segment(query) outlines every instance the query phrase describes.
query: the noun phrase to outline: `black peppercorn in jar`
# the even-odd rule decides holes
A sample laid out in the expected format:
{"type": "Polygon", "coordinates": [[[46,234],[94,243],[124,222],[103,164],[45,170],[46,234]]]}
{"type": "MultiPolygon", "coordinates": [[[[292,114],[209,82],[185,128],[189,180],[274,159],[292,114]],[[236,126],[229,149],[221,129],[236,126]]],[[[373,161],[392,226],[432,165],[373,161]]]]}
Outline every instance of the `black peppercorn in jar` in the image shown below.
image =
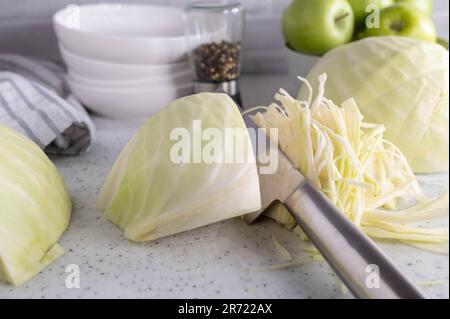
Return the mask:
{"type": "Polygon", "coordinates": [[[243,7],[238,3],[230,3],[230,1],[211,1],[209,2],[196,2],[189,4],[185,11],[185,20],[188,44],[190,49],[190,55],[196,92],[223,92],[228,94],[240,103],[239,85],[239,81],[242,60],[241,51],[245,16],[243,7]]]}
{"type": "Polygon", "coordinates": [[[218,43],[213,42],[200,45],[193,50],[193,59],[195,76],[195,80],[203,82],[220,82],[237,80],[240,72],[240,50],[241,46],[240,43],[233,43],[225,41],[222,41],[218,43]]]}

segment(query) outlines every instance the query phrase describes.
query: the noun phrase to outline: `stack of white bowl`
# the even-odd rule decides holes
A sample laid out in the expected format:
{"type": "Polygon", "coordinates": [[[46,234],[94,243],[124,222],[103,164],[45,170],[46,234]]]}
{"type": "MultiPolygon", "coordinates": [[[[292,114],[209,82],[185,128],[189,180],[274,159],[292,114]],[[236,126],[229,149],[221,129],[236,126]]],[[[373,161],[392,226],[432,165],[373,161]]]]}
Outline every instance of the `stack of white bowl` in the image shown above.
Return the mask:
{"type": "Polygon", "coordinates": [[[67,81],[74,95],[89,109],[102,115],[114,118],[131,118],[151,115],[175,99],[193,93],[193,84],[190,66],[188,60],[181,9],[161,6],[109,4],[96,4],[81,6],[70,6],[54,15],[53,21],[62,56],[68,68],[67,81]]]}

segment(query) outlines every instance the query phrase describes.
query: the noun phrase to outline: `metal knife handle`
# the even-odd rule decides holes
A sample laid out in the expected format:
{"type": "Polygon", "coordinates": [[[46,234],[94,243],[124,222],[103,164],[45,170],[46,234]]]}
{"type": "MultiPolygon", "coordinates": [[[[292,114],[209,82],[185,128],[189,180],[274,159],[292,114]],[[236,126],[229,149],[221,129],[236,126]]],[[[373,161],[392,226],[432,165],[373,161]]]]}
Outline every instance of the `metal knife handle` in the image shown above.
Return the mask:
{"type": "Polygon", "coordinates": [[[300,226],[355,297],[360,298],[393,299],[401,298],[416,299],[425,298],[418,288],[405,277],[376,245],[324,196],[321,192],[317,190],[308,182],[304,182],[299,187],[289,198],[285,204],[300,226]]]}

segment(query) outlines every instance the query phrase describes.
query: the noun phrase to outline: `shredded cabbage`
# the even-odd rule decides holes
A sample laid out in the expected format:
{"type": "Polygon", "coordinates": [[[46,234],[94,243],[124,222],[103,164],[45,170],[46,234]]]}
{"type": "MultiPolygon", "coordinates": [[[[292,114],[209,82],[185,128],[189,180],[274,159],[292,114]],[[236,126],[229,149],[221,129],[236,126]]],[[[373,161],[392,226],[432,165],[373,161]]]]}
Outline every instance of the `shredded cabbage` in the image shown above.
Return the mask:
{"type": "Polygon", "coordinates": [[[291,253],[282,245],[274,235],[272,235],[271,238],[280,260],[284,262],[288,262],[293,260],[291,253]]]}
{"type": "Polygon", "coordinates": [[[282,270],[297,266],[304,264],[309,261],[313,260],[312,256],[306,255],[308,256],[303,256],[297,257],[294,259],[290,261],[278,264],[263,267],[255,268],[249,268],[250,271],[273,271],[282,270]]]}
{"type": "Polygon", "coordinates": [[[427,287],[439,286],[444,284],[444,282],[440,280],[432,280],[428,281],[420,281],[416,283],[420,286],[427,287]]]}
{"type": "MultiPolygon", "coordinates": [[[[381,124],[365,123],[354,99],[348,99],[339,107],[324,96],[327,75],[323,74],[319,76],[318,95],[314,99],[311,86],[307,80],[299,78],[309,90],[306,99],[301,101],[293,98],[285,91],[281,89],[275,97],[279,104],[273,104],[267,107],[258,107],[259,111],[252,117],[256,124],[270,132],[269,128],[278,128],[279,147],[293,163],[309,180],[314,186],[322,191],[329,199],[339,209],[368,235],[375,238],[397,240],[433,250],[442,251],[442,245],[448,246],[448,228],[423,228],[412,224],[448,216],[448,193],[436,198],[426,199],[412,170],[402,152],[393,144],[384,139],[385,127],[381,124]],[[414,206],[403,209],[399,203],[406,198],[418,202],[414,206]]],[[[289,217],[282,217],[283,213],[278,205],[276,214],[267,213],[268,216],[275,216],[278,221],[290,221],[289,217]]],[[[290,214],[284,209],[284,215],[290,214]]],[[[290,222],[288,228],[293,228],[290,222]]]]}

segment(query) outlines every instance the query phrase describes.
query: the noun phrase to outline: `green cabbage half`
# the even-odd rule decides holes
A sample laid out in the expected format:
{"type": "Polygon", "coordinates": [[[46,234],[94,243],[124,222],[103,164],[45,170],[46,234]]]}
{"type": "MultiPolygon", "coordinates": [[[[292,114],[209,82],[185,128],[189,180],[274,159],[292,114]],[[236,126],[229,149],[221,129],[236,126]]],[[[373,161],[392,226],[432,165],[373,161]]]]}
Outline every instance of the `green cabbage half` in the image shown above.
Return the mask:
{"type": "MultiPolygon", "coordinates": [[[[107,218],[124,230],[126,238],[135,241],[146,241],[166,236],[258,210],[260,206],[259,180],[249,135],[237,106],[226,94],[203,93],[186,97],[176,100],[153,116],[148,121],[134,136],[122,151],[115,163],[102,189],[99,200],[99,209],[106,212],[107,218]],[[201,120],[202,129],[215,128],[223,137],[227,128],[236,129],[240,132],[236,138],[241,146],[240,150],[248,156],[246,161],[229,163],[176,163],[170,158],[171,149],[179,141],[170,139],[172,129],[185,128],[193,136],[193,120],[201,120]]],[[[223,151],[223,156],[229,155],[230,149],[226,147],[223,151]]],[[[202,145],[203,151],[208,142],[204,141],[202,145]]]]}
{"type": "Polygon", "coordinates": [[[63,254],[63,249],[57,242],[63,232],[66,228],[70,219],[71,203],[64,181],[53,164],[38,146],[15,131],[0,125],[0,281],[7,282],[17,286],[27,281],[49,264],[63,254]]]}
{"type": "MultiPolygon", "coordinates": [[[[321,73],[327,73],[328,77],[325,88],[326,96],[338,105],[350,98],[355,99],[365,119],[369,122],[384,124],[387,128],[385,138],[399,147],[408,160],[413,170],[419,173],[447,172],[449,163],[449,60],[448,51],[438,44],[417,41],[412,39],[399,37],[372,37],[343,46],[329,52],[316,64],[307,77],[314,90],[318,89],[317,79],[321,73]]],[[[299,94],[299,100],[306,100],[310,90],[303,84],[299,94]]]]}

